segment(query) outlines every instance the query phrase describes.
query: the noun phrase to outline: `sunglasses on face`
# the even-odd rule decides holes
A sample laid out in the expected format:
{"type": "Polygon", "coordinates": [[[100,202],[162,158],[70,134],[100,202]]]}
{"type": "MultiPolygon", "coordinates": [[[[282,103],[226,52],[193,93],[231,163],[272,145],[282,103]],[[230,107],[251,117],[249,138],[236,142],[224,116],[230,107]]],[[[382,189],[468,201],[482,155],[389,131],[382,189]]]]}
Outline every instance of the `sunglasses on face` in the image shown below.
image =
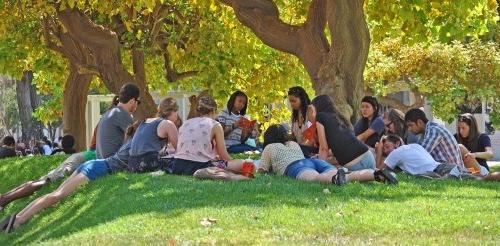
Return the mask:
{"type": "Polygon", "coordinates": [[[392,121],[385,125],[387,128],[391,128],[389,127],[394,123],[392,121]]]}
{"type": "Polygon", "coordinates": [[[140,106],[141,102],[139,99],[135,99],[135,100],[137,103],[138,106],[139,104],[140,106]]]}

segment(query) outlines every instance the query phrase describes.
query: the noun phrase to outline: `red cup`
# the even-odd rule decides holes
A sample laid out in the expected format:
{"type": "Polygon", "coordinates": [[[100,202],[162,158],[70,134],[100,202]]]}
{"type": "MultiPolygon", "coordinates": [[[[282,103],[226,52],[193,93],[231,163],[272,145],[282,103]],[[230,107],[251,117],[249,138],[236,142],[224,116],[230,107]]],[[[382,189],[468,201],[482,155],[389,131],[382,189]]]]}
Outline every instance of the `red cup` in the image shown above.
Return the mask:
{"type": "Polygon", "coordinates": [[[242,166],[242,175],[251,178],[255,177],[254,176],[255,165],[251,162],[245,161],[242,166]]]}

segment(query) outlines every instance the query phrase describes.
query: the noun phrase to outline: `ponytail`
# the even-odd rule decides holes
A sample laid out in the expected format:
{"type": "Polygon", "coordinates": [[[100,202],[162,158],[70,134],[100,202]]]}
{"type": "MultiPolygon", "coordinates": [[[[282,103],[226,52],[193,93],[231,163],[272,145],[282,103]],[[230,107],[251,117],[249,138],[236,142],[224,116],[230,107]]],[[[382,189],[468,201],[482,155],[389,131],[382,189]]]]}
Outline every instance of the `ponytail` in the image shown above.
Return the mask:
{"type": "Polygon", "coordinates": [[[117,106],[119,102],[119,96],[114,96],[112,100],[111,104],[108,110],[113,108],[117,106]]]}

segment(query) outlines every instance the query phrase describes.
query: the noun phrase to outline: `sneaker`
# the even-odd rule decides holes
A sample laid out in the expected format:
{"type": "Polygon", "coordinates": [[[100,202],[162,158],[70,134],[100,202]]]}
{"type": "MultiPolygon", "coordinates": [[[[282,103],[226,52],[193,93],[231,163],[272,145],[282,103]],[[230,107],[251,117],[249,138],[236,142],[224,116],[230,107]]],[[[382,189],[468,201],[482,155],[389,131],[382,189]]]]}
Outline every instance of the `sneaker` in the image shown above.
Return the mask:
{"type": "Polygon", "coordinates": [[[395,174],[390,171],[386,169],[381,169],[383,170],[378,170],[374,172],[374,177],[376,181],[391,185],[396,185],[398,184],[398,180],[396,178],[395,174]]]}
{"type": "Polygon", "coordinates": [[[346,176],[345,172],[343,168],[339,169],[338,169],[336,174],[332,177],[332,183],[337,185],[338,186],[342,186],[346,184],[347,182],[346,176]]]}

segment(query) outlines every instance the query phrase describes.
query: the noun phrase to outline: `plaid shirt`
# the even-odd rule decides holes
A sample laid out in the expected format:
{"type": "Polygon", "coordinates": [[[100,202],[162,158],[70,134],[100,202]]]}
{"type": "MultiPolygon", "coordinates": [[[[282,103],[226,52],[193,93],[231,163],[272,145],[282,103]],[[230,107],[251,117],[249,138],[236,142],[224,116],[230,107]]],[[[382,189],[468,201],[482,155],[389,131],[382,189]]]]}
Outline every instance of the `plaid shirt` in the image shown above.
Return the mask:
{"type": "Polygon", "coordinates": [[[432,122],[428,122],[426,126],[425,133],[424,137],[421,144],[432,156],[436,161],[445,164],[454,164],[458,166],[462,170],[466,170],[463,163],[459,146],[456,140],[452,134],[448,130],[442,126],[436,123],[432,122]]]}

